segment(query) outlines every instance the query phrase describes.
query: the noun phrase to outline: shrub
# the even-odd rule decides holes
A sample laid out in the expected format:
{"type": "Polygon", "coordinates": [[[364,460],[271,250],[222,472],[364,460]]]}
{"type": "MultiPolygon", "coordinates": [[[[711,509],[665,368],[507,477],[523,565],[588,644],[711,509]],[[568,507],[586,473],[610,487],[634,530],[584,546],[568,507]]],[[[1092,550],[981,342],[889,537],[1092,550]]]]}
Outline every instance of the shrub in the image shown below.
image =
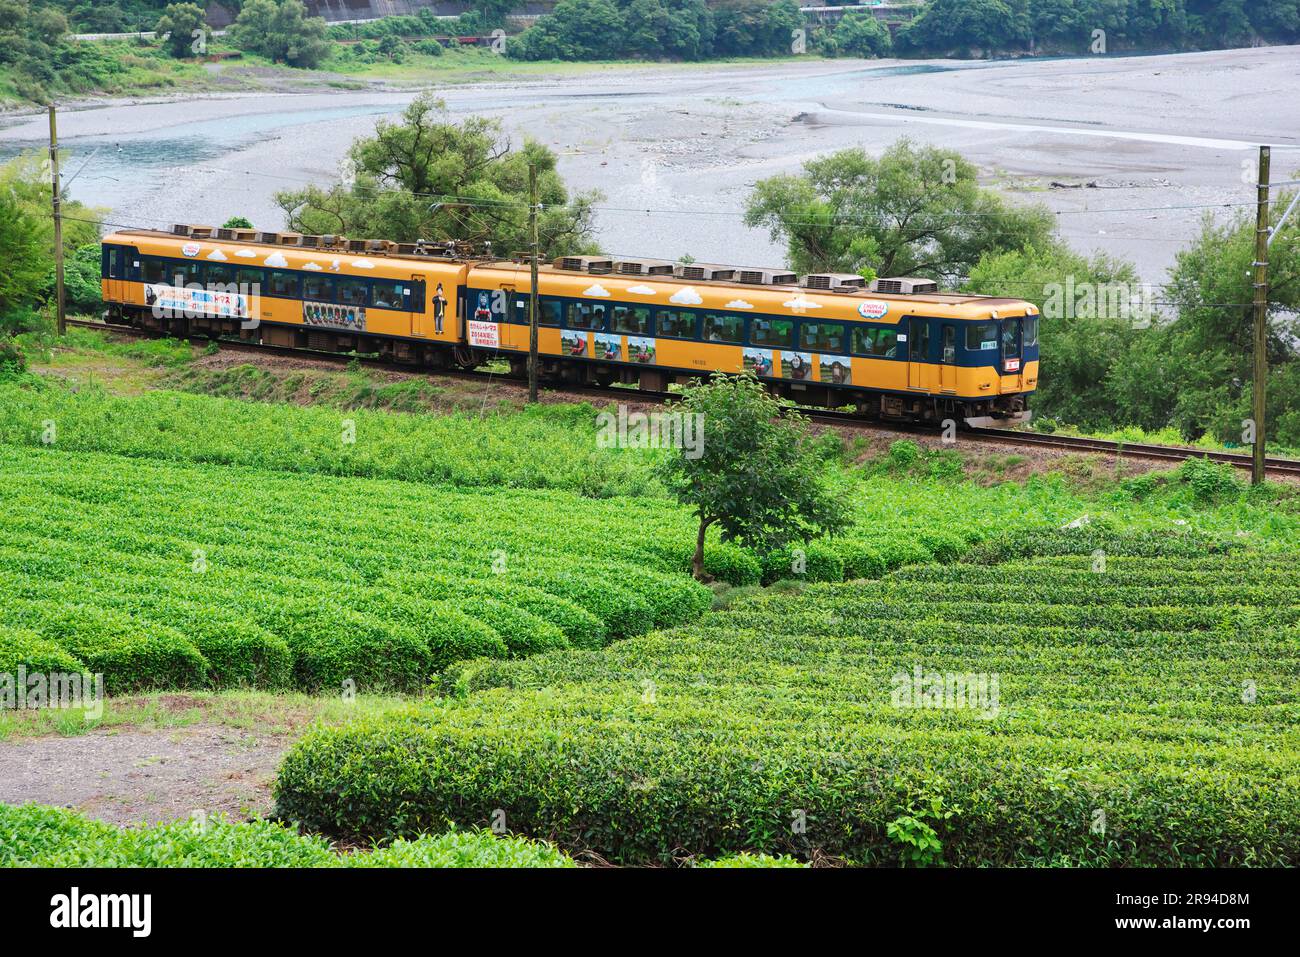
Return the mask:
{"type": "Polygon", "coordinates": [[[525,610],[491,598],[481,597],[469,597],[461,604],[470,614],[487,623],[503,640],[511,656],[521,657],[558,648],[570,647],[568,640],[558,627],[525,610]]]}
{"type": "Polygon", "coordinates": [[[283,635],[294,655],[294,673],[297,687],[308,692],[341,689],[347,680],[355,690],[370,693],[381,691],[413,692],[422,687],[432,670],[432,657],[427,642],[411,630],[395,624],[382,622],[368,615],[314,601],[294,600],[282,611],[283,635]]]}
{"type": "Polygon", "coordinates": [[[507,837],[496,837],[490,832],[452,832],[436,836],[423,835],[411,841],[400,839],[387,846],[368,853],[358,852],[348,855],[344,863],[358,867],[420,867],[571,868],[576,866],[573,860],[547,844],[507,837]]]}
{"type": "Polygon", "coordinates": [[[698,868],[808,868],[808,864],[786,855],[776,857],[764,854],[754,854],[743,852],[714,860],[708,860],[695,862],[694,866],[698,868]]]}
{"type": "Polygon", "coordinates": [[[574,861],[548,845],[515,838],[497,838],[490,834],[457,832],[398,841],[386,848],[339,855],[321,836],[304,835],[273,821],[233,822],[221,814],[199,823],[189,820],[123,829],[67,810],[33,804],[14,806],[0,804],[0,866],[5,867],[295,867],[575,867],[574,861]]]}
{"type": "Polygon", "coordinates": [[[769,584],[780,579],[795,578],[816,582],[845,580],[844,562],[834,542],[815,541],[770,552],[763,559],[763,584],[769,584]]]}
{"type": "Polygon", "coordinates": [[[844,579],[849,580],[878,578],[888,570],[878,549],[863,542],[838,538],[833,544],[844,567],[844,579]]]}
{"type": "Polygon", "coordinates": [[[29,673],[84,673],[86,669],[82,662],[51,640],[43,637],[33,631],[0,626],[0,674],[16,675],[19,666],[24,666],[29,673]]]}
{"type": "MultiPolygon", "coordinates": [[[[762,574],[762,565],[756,556],[749,550],[733,543],[706,543],[704,554],[704,571],[714,579],[738,586],[759,584],[762,574]]],[[[647,550],[663,560],[667,567],[686,574],[690,573],[694,545],[684,539],[673,540],[659,540],[647,543],[647,550]]]]}
{"type": "Polygon", "coordinates": [[[163,627],[146,627],[123,614],[86,605],[9,601],[3,612],[10,621],[34,629],[83,663],[86,672],[103,674],[105,693],[119,695],[149,690],[202,688],[206,685],[208,664],[195,646],[174,630],[163,627]]]}

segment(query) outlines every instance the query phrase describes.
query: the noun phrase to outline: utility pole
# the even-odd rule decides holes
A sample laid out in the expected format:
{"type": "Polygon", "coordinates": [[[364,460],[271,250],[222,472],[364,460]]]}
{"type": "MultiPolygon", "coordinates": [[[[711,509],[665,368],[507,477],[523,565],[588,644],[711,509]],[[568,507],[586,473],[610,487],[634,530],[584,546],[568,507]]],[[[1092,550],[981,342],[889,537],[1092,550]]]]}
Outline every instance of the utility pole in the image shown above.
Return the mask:
{"type": "Polygon", "coordinates": [[[54,251],[56,271],[56,303],[57,333],[59,337],[64,337],[66,329],[64,271],[64,252],[62,234],[61,189],[57,138],[56,107],[51,103],[48,108],[49,124],[49,151],[51,170],[52,194],[52,207],[54,230],[54,251]]]}
{"type": "Polygon", "coordinates": [[[531,250],[530,263],[531,275],[529,305],[529,348],[528,369],[529,403],[538,402],[538,268],[539,245],[537,215],[538,203],[537,169],[535,164],[529,164],[530,203],[529,220],[531,240],[531,250]]]}
{"type": "Polygon", "coordinates": [[[1259,485],[1264,481],[1267,356],[1268,263],[1270,182],[1270,148],[1262,145],[1259,149],[1257,195],[1257,220],[1253,269],[1254,339],[1253,403],[1254,437],[1252,472],[1252,484],[1259,485]]]}

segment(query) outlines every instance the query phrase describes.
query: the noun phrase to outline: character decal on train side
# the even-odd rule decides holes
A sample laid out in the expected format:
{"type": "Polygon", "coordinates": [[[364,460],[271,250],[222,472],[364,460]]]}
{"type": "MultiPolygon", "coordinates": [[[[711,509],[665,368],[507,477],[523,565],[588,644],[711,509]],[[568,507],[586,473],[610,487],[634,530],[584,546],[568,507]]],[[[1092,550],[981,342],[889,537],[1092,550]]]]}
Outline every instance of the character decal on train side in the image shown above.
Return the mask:
{"type": "Polygon", "coordinates": [[[636,363],[653,364],[656,360],[656,353],[655,340],[651,338],[629,336],[627,349],[628,353],[628,361],[636,363]]]}
{"type": "Polygon", "coordinates": [[[808,353],[791,352],[781,351],[781,375],[785,378],[800,380],[807,380],[812,379],[812,355],[808,353]]]}
{"type": "Polygon", "coordinates": [[[596,333],[594,337],[595,341],[593,352],[596,359],[616,361],[622,361],[622,336],[615,334],[596,333]]]}
{"type": "Polygon", "coordinates": [[[821,354],[819,358],[819,381],[840,385],[848,385],[852,383],[852,369],[850,357],[821,354]]]}
{"type": "Polygon", "coordinates": [[[565,355],[586,355],[586,333],[572,332],[566,328],[560,336],[560,350],[565,355]]]}
{"type": "Polygon", "coordinates": [[[366,330],[366,311],[364,307],[311,301],[302,301],[303,323],[314,326],[361,331],[366,330]]]}
{"type": "Polygon", "coordinates": [[[489,296],[487,292],[479,292],[477,298],[477,305],[474,312],[474,319],[481,322],[485,322],[492,321],[492,312],[489,302],[489,296]]]}
{"type": "Polygon", "coordinates": [[[446,308],[447,302],[442,283],[438,282],[432,301],[434,316],[434,322],[435,334],[439,336],[443,334],[445,312],[446,308]]]}
{"type": "Polygon", "coordinates": [[[774,362],[773,351],[769,349],[746,348],[743,352],[743,365],[745,370],[761,377],[772,377],[774,373],[774,362]]]}

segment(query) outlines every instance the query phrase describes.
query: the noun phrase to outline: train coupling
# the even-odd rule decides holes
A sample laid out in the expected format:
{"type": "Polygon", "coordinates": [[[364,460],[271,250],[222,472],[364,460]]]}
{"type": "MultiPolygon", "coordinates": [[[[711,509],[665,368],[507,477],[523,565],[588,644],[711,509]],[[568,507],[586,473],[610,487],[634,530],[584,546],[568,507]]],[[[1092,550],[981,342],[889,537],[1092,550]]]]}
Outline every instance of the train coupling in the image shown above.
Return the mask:
{"type": "Polygon", "coordinates": [[[1032,416],[1032,410],[1022,410],[1004,415],[986,415],[966,417],[963,421],[967,427],[983,429],[992,428],[1008,428],[1028,423],[1032,416]]]}

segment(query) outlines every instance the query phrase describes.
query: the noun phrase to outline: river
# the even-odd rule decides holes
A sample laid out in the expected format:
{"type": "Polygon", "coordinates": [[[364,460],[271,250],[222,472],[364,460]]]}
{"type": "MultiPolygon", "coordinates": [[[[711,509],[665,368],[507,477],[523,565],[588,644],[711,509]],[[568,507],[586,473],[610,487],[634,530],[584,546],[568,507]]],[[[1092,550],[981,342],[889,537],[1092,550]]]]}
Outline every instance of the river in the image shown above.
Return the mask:
{"type": "MultiPolygon", "coordinates": [[[[797,169],[808,157],[854,145],[878,152],[901,136],[958,150],[980,167],[984,181],[1017,202],[1043,202],[1056,213],[1063,237],[1081,252],[1099,250],[1134,260],[1145,280],[1158,283],[1206,214],[1227,216],[1252,204],[1256,144],[1274,145],[1274,180],[1300,174],[1300,46],[1157,56],[987,61],[795,61],[770,64],[620,67],[566,76],[453,84],[437,91],[454,116],[499,116],[512,137],[534,136],[559,153],[561,174],[575,190],[599,189],[598,236],[607,253],[775,265],[784,257],[763,231],[747,229],[740,220],[745,198],[756,179],[797,169]]],[[[71,155],[66,168],[74,198],[105,209],[111,222],[143,226],[186,222],[217,223],[241,214],[267,229],[284,225],[274,192],[338,177],[350,142],[401,110],[414,92],[332,91],[121,101],[60,114],[61,140],[71,155]]],[[[0,156],[44,147],[45,117],[10,118],[0,130],[0,156]]]]}

